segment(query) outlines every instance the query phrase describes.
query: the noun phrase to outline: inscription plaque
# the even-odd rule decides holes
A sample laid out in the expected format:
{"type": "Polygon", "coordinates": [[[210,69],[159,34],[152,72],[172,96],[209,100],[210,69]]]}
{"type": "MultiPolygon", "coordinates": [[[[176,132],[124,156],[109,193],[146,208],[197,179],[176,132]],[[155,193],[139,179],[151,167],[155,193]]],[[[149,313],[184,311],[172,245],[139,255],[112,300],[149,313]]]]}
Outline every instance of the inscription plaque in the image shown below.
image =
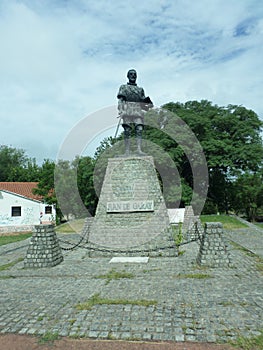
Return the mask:
{"type": "Polygon", "coordinates": [[[137,212],[144,211],[142,212],[149,211],[154,211],[154,201],[152,200],[147,200],[145,201],[121,201],[107,202],[107,213],[111,213],[116,212],[116,213],[123,212],[137,212]]]}

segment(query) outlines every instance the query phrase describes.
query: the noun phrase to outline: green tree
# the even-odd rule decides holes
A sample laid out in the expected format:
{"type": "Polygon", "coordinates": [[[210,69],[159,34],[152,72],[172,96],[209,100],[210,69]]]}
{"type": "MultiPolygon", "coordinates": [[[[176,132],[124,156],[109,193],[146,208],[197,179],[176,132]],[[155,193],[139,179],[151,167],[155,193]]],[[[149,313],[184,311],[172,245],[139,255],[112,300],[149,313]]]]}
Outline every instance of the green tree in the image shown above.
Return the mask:
{"type": "Polygon", "coordinates": [[[78,188],[80,195],[81,199],[91,215],[94,215],[98,200],[94,186],[93,179],[95,164],[96,163],[94,159],[90,157],[86,156],[87,157],[81,157],[76,159],[77,167],[77,178],[78,188]]]}
{"type": "MultiPolygon", "coordinates": [[[[201,102],[193,101],[186,102],[185,104],[177,103],[169,103],[163,106],[165,108],[173,112],[188,124],[195,134],[202,146],[206,157],[209,173],[209,188],[208,199],[209,207],[213,202],[215,208],[220,211],[228,212],[232,204],[229,197],[229,192],[232,187],[233,179],[244,171],[249,171],[258,172],[262,164],[263,152],[262,140],[260,136],[262,123],[256,113],[242,106],[230,105],[226,107],[219,107],[206,100],[202,100],[201,102]]],[[[191,182],[186,176],[191,172],[187,168],[189,165],[186,160],[185,164],[181,164],[182,169],[181,171],[190,186],[191,182]]]]}
{"type": "Polygon", "coordinates": [[[247,218],[251,221],[255,221],[258,211],[263,205],[263,172],[252,173],[250,172],[245,172],[238,177],[233,183],[232,200],[232,204],[237,213],[239,212],[244,213],[245,211],[247,218]]]}
{"type": "Polygon", "coordinates": [[[100,144],[96,149],[94,156],[95,159],[98,159],[101,154],[105,151],[110,149],[120,138],[114,139],[114,138],[110,136],[103,139],[100,144]]]}
{"type": "Polygon", "coordinates": [[[145,116],[146,126],[144,134],[147,140],[146,144],[151,143],[146,148],[146,153],[150,154],[154,157],[155,163],[161,162],[162,166],[167,169],[163,172],[162,179],[169,185],[168,195],[164,195],[167,207],[174,207],[179,205],[183,207],[191,203],[198,213],[202,202],[202,198],[205,198],[207,185],[206,176],[207,172],[205,158],[202,153],[202,149],[194,134],[185,121],[172,111],[168,110],[164,109],[152,110],[145,116]],[[178,201],[178,186],[181,186],[181,194],[179,204],[178,201]],[[160,149],[159,153],[154,151],[155,145],[159,145],[160,149]],[[170,157],[170,162],[167,162],[166,157],[170,157]],[[204,168],[206,169],[202,174],[204,168]]]}
{"type": "Polygon", "coordinates": [[[54,190],[54,176],[55,162],[48,159],[45,159],[42,164],[39,171],[38,186],[34,191],[37,195],[38,194],[43,197],[46,202],[50,204],[56,204],[56,198],[54,190]]]}
{"type": "Polygon", "coordinates": [[[74,189],[76,174],[75,167],[68,161],[63,160],[59,160],[56,165],[54,172],[54,181],[55,181],[54,185],[57,202],[57,204],[65,217],[68,219],[70,214],[77,216],[77,209],[76,192],[74,189]]]}
{"type": "Polygon", "coordinates": [[[68,161],[61,160],[56,164],[52,161],[47,159],[43,162],[40,173],[38,186],[36,190],[34,190],[35,193],[41,195],[47,203],[56,205],[57,214],[60,221],[64,216],[68,219],[70,214],[78,216],[78,212],[77,191],[74,191],[74,185],[76,188],[76,173],[75,164],[72,164],[68,161]]]}
{"type": "Polygon", "coordinates": [[[14,178],[16,173],[19,177],[20,176],[21,170],[25,164],[27,160],[27,158],[24,150],[11,147],[3,145],[1,145],[0,148],[0,181],[20,181],[14,178]]]}
{"type": "Polygon", "coordinates": [[[93,172],[95,164],[95,160],[90,157],[76,157],[73,161],[59,160],[55,165],[55,162],[49,160],[45,160],[40,169],[38,188],[34,192],[42,196],[47,203],[55,204],[58,216],[61,220],[65,216],[68,220],[71,214],[75,217],[81,217],[89,215],[86,208],[90,211],[91,214],[94,214],[97,202],[97,198],[93,184],[93,172]]]}
{"type": "Polygon", "coordinates": [[[30,158],[26,155],[24,150],[2,145],[0,148],[0,181],[7,182],[25,182],[38,181],[40,169],[35,160],[30,158]]]}
{"type": "Polygon", "coordinates": [[[22,166],[15,167],[10,170],[10,175],[9,173],[8,181],[29,182],[36,182],[39,180],[40,172],[40,168],[37,164],[35,159],[28,158],[25,162],[26,163],[22,166]]]}

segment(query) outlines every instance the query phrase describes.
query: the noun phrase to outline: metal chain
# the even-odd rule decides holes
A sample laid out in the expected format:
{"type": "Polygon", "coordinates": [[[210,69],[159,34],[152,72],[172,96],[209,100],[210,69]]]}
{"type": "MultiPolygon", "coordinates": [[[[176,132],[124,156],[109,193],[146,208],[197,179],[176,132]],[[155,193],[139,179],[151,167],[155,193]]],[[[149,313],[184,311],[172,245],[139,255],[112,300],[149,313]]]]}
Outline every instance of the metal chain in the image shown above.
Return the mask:
{"type": "Polygon", "coordinates": [[[90,234],[89,228],[90,228],[88,224],[87,223],[87,228],[85,225],[83,231],[84,231],[82,236],[81,236],[79,241],[76,243],[75,244],[71,242],[63,240],[60,238],[59,237],[59,241],[66,244],[73,245],[73,246],[68,248],[62,247],[61,248],[62,250],[69,251],[76,249],[78,247],[80,247],[80,245],[86,236],[87,236],[87,240],[89,237],[89,232],[90,234]]]}
{"type": "Polygon", "coordinates": [[[59,242],[61,242],[65,244],[73,245],[73,246],[68,248],[62,247],[60,248],[63,250],[68,251],[76,249],[78,247],[80,247],[80,245],[84,239],[85,237],[86,236],[82,236],[79,241],[80,242],[78,242],[75,244],[71,242],[63,240],[59,238],[59,242]]]}
{"type": "Polygon", "coordinates": [[[87,228],[84,232],[83,236],[81,236],[80,240],[76,243],[75,244],[71,242],[60,239],[58,240],[61,242],[69,245],[73,245],[74,246],[68,248],[62,247],[61,248],[62,250],[69,251],[73,250],[79,247],[85,249],[95,251],[111,253],[142,253],[153,252],[162,250],[178,248],[180,246],[182,246],[188,244],[192,242],[201,241],[202,235],[198,228],[197,223],[195,223],[195,238],[197,235],[197,238],[182,242],[182,243],[172,245],[164,247],[158,247],[150,249],[138,250],[117,250],[105,248],[91,247],[87,247],[88,242],[85,243],[85,245],[81,245],[84,239],[88,234],[89,237],[89,225],[87,228]]]}

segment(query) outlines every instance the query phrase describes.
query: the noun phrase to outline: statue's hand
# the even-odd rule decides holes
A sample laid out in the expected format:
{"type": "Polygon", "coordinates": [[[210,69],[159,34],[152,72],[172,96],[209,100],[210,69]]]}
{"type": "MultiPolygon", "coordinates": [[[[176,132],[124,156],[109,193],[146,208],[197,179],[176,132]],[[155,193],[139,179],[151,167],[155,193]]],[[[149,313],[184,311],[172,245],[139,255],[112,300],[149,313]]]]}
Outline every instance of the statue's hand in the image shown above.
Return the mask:
{"type": "Polygon", "coordinates": [[[148,95],[146,98],[145,97],[143,101],[147,106],[148,104],[149,108],[152,108],[153,107],[153,103],[148,95]]]}

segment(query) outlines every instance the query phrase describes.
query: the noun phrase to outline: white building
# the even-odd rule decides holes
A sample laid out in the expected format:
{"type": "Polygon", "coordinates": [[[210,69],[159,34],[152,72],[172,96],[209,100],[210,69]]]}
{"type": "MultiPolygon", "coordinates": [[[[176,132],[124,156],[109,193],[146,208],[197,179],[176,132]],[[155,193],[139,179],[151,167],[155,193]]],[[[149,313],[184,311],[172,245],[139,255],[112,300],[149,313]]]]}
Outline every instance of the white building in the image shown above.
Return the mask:
{"type": "Polygon", "coordinates": [[[34,225],[55,223],[56,218],[56,214],[54,205],[45,204],[40,196],[33,194],[32,190],[37,187],[37,182],[0,182],[0,233],[2,232],[31,231],[34,225]]]}

